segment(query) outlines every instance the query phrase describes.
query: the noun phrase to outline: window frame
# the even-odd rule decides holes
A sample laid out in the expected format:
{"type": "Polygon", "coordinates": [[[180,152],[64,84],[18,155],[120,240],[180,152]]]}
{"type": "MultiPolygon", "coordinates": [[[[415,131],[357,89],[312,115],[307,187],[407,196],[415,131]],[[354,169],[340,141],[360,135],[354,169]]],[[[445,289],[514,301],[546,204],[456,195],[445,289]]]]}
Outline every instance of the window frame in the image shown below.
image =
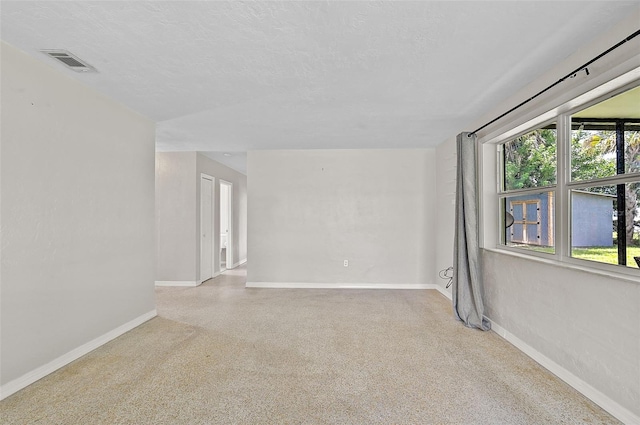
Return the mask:
{"type": "Polygon", "coordinates": [[[525,256],[549,260],[559,264],[571,265],[583,269],[634,277],[640,280],[640,268],[605,263],[572,257],[571,234],[571,191],[589,187],[640,182],[640,173],[621,174],[597,179],[573,181],[571,174],[572,161],[571,157],[572,115],[617,95],[640,86],[640,78],[636,78],[606,91],[596,88],[567,102],[563,105],[541,114],[526,123],[505,131],[488,141],[480,137],[478,141],[482,151],[479,156],[481,180],[484,184],[488,177],[487,168],[492,168],[495,194],[489,198],[486,191],[481,201],[482,227],[491,227],[493,235],[483,230],[482,235],[483,248],[493,248],[498,250],[517,253],[525,256]],[[521,136],[554,123],[556,127],[556,181],[555,185],[505,191],[503,146],[521,136]],[[504,227],[505,204],[506,198],[537,193],[554,192],[555,205],[554,230],[554,253],[548,253],[507,245],[506,240],[507,231],[504,227]],[[492,224],[488,217],[492,212],[498,217],[492,224]],[[487,161],[490,157],[488,149],[494,149],[493,160],[487,161]],[[494,205],[486,209],[490,202],[494,205]]]}
{"type": "Polygon", "coordinates": [[[555,124],[556,136],[556,162],[558,162],[558,131],[557,116],[539,123],[532,128],[522,132],[519,132],[516,136],[512,136],[496,145],[501,147],[499,154],[498,164],[499,164],[498,174],[499,194],[503,194],[512,192],[515,193],[521,193],[529,191],[537,191],[550,188],[555,188],[558,181],[558,176],[557,163],[556,166],[556,183],[550,185],[533,187],[532,188],[516,189],[503,189],[506,187],[506,183],[504,169],[505,166],[503,150],[505,144],[509,143],[520,137],[525,135],[533,131],[541,129],[551,124],[555,124]]]}
{"type": "MultiPolygon", "coordinates": [[[[554,192],[554,198],[557,198],[557,187],[559,179],[559,146],[560,148],[558,117],[555,116],[538,122],[496,144],[497,166],[496,172],[497,178],[497,193],[498,209],[501,223],[505,223],[505,212],[501,204],[511,197],[519,196],[540,194],[548,192],[554,192]],[[503,151],[504,145],[526,134],[555,123],[556,132],[556,184],[522,189],[505,189],[504,169],[505,165],[503,151]]],[[[506,245],[506,240],[507,230],[502,224],[497,227],[499,232],[497,242],[499,247],[525,254],[543,258],[557,258],[558,250],[556,242],[554,245],[554,253],[547,253],[519,247],[506,245]]],[[[556,220],[558,215],[556,206],[554,221],[554,243],[558,239],[556,220]]]]}

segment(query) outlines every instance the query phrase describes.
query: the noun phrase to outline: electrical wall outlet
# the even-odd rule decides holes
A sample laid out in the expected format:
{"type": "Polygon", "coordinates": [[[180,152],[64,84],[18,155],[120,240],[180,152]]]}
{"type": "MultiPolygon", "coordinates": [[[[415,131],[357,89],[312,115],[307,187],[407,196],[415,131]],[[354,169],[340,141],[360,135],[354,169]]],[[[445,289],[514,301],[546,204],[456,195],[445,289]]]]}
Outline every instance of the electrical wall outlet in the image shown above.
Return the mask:
{"type": "Polygon", "coordinates": [[[344,267],[348,267],[349,266],[349,262],[348,260],[344,260],[344,267]]]}

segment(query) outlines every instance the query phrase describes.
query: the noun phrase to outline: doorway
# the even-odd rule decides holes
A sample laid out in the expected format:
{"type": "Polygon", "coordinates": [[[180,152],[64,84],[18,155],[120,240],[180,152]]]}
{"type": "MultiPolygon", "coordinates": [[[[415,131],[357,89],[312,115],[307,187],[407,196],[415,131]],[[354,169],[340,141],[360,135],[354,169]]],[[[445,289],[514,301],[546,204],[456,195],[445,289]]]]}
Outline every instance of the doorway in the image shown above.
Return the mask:
{"type": "Polygon", "coordinates": [[[214,197],[214,178],[205,174],[201,174],[200,189],[200,232],[201,236],[200,241],[200,282],[203,282],[213,277],[214,251],[214,221],[213,217],[214,207],[213,203],[214,197]]]}
{"type": "Polygon", "coordinates": [[[233,207],[232,197],[233,187],[232,183],[220,180],[220,250],[220,268],[221,272],[227,269],[233,268],[232,254],[233,252],[233,242],[232,227],[233,207]]]}

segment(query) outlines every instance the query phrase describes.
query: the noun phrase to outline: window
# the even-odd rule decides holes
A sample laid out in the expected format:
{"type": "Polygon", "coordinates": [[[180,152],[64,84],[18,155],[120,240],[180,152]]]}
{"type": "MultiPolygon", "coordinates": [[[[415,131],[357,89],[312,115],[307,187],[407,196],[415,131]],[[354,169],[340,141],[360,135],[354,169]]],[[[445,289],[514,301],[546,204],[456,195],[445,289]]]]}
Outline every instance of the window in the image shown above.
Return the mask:
{"type": "Polygon", "coordinates": [[[502,219],[500,239],[503,246],[528,251],[533,255],[552,256],[556,259],[586,261],[638,269],[640,257],[640,85],[635,87],[568,114],[558,115],[552,123],[540,126],[499,145],[499,190],[498,197],[502,219]]]}
{"type": "Polygon", "coordinates": [[[553,123],[529,132],[505,143],[501,146],[502,172],[502,192],[509,195],[501,198],[504,227],[503,241],[505,245],[546,253],[554,253],[555,236],[554,225],[555,216],[554,191],[537,189],[555,187],[557,175],[557,136],[556,125],[553,123]]]}
{"type": "Polygon", "coordinates": [[[556,184],[556,127],[555,123],[545,127],[537,129],[508,142],[503,145],[504,176],[503,181],[504,191],[550,186],[556,184]]]}
{"type": "Polygon", "coordinates": [[[571,116],[571,181],[569,185],[571,192],[571,257],[638,268],[635,256],[640,260],[640,245],[638,241],[638,226],[640,219],[638,207],[640,173],[640,86],[577,112],[571,116]],[[604,179],[617,184],[599,185],[593,184],[604,179]]]}

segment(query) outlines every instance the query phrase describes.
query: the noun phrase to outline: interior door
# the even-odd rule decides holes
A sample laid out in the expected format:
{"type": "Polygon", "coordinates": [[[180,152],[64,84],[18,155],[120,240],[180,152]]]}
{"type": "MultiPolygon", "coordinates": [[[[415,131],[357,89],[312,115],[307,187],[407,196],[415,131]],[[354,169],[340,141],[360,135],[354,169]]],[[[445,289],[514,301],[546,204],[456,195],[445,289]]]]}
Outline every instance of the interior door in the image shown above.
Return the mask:
{"type": "Polygon", "coordinates": [[[213,255],[214,249],[213,214],[213,180],[202,175],[201,180],[201,243],[200,280],[204,281],[213,277],[213,255]]]}

